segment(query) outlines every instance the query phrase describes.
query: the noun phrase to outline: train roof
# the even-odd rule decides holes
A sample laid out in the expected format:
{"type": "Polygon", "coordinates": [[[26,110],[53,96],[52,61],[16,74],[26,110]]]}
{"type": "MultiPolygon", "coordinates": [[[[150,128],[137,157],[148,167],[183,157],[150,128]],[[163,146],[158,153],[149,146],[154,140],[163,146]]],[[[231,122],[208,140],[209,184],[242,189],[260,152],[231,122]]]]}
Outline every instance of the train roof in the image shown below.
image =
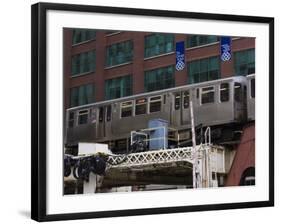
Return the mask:
{"type": "MultiPolygon", "coordinates": [[[[94,106],[98,106],[110,104],[117,102],[130,100],[138,97],[142,97],[162,94],[168,92],[180,91],[186,89],[187,87],[190,88],[195,88],[203,86],[206,86],[226,81],[242,81],[244,82],[246,78],[245,76],[234,76],[226,78],[223,79],[219,79],[203,82],[192,84],[185,85],[176,87],[170,88],[154,91],[142,93],[124,97],[119,98],[110,100],[102,101],[97,102],[83,105],[69,108],[66,110],[74,110],[86,108],[94,106]]],[[[247,75],[250,76],[255,76],[255,74],[250,74],[252,75],[247,75]]]]}

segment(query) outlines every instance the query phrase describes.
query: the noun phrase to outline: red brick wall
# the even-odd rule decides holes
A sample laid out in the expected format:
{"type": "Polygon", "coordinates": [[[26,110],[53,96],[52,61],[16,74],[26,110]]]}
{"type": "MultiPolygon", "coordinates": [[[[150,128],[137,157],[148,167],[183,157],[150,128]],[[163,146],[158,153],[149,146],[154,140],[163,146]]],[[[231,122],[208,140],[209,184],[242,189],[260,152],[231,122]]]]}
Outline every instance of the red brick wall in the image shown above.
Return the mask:
{"type": "MultiPolygon", "coordinates": [[[[144,71],[171,65],[175,65],[175,53],[171,53],[166,55],[144,59],[144,36],[150,34],[146,32],[124,32],[114,35],[108,35],[103,31],[97,32],[96,39],[83,43],[72,46],[72,34],[71,29],[65,28],[64,31],[64,92],[65,108],[68,108],[70,104],[69,100],[70,96],[70,88],[90,83],[95,83],[95,97],[97,101],[104,100],[104,84],[106,79],[132,74],[133,76],[133,94],[144,92],[144,71]],[[117,66],[110,68],[105,68],[105,56],[106,46],[119,42],[125,41],[128,40],[133,40],[134,44],[134,49],[133,62],[125,65],[117,66]],[[96,48],[96,70],[95,72],[75,77],[71,77],[71,56],[79,53],[88,51],[96,48]]],[[[218,42],[207,46],[191,48],[185,51],[187,63],[194,60],[220,55],[220,46],[218,42]]],[[[256,47],[255,46],[255,38],[241,38],[232,41],[232,52],[256,47]]],[[[175,71],[175,85],[179,86],[187,84],[188,76],[186,68],[182,71],[175,71]]],[[[221,77],[228,77],[233,75],[233,59],[228,62],[221,62],[221,77]]],[[[187,34],[175,34],[175,42],[182,41],[186,41],[187,34]]]]}
{"type": "Polygon", "coordinates": [[[244,128],[243,133],[243,137],[242,135],[241,141],[236,150],[237,150],[235,157],[228,175],[227,178],[225,186],[235,186],[239,185],[240,180],[243,173],[247,168],[251,167],[255,167],[255,124],[252,124],[244,128]]]}

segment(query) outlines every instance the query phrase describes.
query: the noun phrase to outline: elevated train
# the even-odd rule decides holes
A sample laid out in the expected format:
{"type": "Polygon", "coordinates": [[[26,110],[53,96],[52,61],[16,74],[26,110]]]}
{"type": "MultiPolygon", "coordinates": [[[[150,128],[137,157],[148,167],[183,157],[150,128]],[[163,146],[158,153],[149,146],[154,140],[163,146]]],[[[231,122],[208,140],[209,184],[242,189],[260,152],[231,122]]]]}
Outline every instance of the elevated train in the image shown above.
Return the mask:
{"type": "Polygon", "coordinates": [[[255,74],[245,76],[237,76],[193,84],[156,91],[139,94],[121,98],[99,102],[67,109],[66,118],[65,144],[66,148],[71,149],[77,148],[78,142],[90,142],[107,143],[113,152],[120,153],[127,151],[130,147],[130,133],[133,131],[147,128],[149,120],[158,118],[168,121],[169,126],[178,131],[179,139],[181,146],[186,146],[191,144],[191,136],[190,101],[192,101],[194,114],[195,125],[201,127],[201,133],[204,128],[210,126],[212,130],[212,140],[221,144],[235,140],[245,122],[250,122],[255,120],[255,74]]]}

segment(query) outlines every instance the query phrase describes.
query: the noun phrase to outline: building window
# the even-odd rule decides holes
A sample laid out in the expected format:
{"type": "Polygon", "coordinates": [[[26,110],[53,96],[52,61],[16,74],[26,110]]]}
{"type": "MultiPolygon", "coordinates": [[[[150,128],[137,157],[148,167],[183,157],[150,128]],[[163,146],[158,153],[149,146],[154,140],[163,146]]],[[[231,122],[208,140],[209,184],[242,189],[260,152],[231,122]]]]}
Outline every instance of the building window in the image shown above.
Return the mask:
{"type": "Polygon", "coordinates": [[[92,84],[86,84],[88,85],[84,85],[77,87],[75,87],[71,88],[70,97],[71,98],[70,101],[71,107],[79,106],[82,105],[86,104],[93,103],[95,98],[94,95],[94,85],[92,84]]]}
{"type": "Polygon", "coordinates": [[[96,56],[95,51],[88,51],[90,52],[86,52],[72,56],[72,76],[75,76],[81,74],[95,71],[96,60],[96,56]]]}
{"type": "Polygon", "coordinates": [[[169,67],[160,68],[152,70],[147,71],[146,70],[144,79],[145,91],[147,92],[164,89],[166,88],[170,88],[175,86],[174,70],[174,66],[167,66],[169,67]]]}
{"type": "Polygon", "coordinates": [[[222,83],[220,86],[220,102],[225,102],[229,101],[229,83],[222,83]]]}
{"type": "Polygon", "coordinates": [[[96,38],[96,32],[95,30],[87,29],[73,29],[72,34],[72,43],[73,45],[76,44],[90,40],[92,40],[96,38]]]}
{"type": "Polygon", "coordinates": [[[255,49],[249,49],[251,50],[247,50],[236,52],[234,54],[234,61],[235,71],[235,75],[246,75],[255,73],[255,49]]]}
{"type": "Polygon", "coordinates": [[[192,35],[187,38],[187,47],[189,48],[193,47],[200,46],[212,43],[217,42],[219,41],[219,37],[218,36],[208,35],[192,35]]]}
{"type": "Polygon", "coordinates": [[[220,77],[220,70],[219,57],[211,57],[209,58],[192,61],[189,64],[188,68],[189,78],[189,82],[190,84],[213,80],[221,78],[220,77]]]}
{"type": "Polygon", "coordinates": [[[215,101],[215,90],[213,86],[209,87],[202,88],[201,93],[201,104],[212,103],[215,101]]]}
{"type": "Polygon", "coordinates": [[[146,36],[145,39],[145,58],[154,56],[166,53],[173,51],[174,47],[174,36],[171,34],[151,34],[153,35],[146,36]]]}
{"type": "Polygon", "coordinates": [[[133,55],[133,43],[130,39],[130,41],[127,41],[115,44],[112,45],[107,47],[106,52],[106,66],[108,67],[120,64],[126,63],[132,61],[133,55]]]}
{"type": "Polygon", "coordinates": [[[131,75],[127,75],[127,76],[120,77],[112,79],[106,80],[105,83],[105,96],[106,100],[113,99],[114,99],[127,96],[132,95],[132,77],[131,75]]]}

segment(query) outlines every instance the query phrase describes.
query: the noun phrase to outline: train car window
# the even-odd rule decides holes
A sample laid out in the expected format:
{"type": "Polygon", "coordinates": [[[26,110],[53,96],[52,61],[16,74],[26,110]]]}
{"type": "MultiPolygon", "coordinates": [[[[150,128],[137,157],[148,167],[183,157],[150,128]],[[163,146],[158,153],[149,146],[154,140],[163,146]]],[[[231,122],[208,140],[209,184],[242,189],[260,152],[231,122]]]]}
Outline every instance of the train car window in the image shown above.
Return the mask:
{"type": "Polygon", "coordinates": [[[69,111],[68,125],[68,127],[73,127],[74,125],[74,113],[72,110],[70,113],[69,111]]]}
{"type": "Polygon", "coordinates": [[[121,117],[128,117],[132,116],[133,108],[133,103],[132,101],[129,101],[121,103],[121,117]]]}
{"type": "Polygon", "coordinates": [[[103,122],[104,113],[104,109],[105,108],[101,107],[99,109],[99,122],[103,122]]]}
{"type": "Polygon", "coordinates": [[[225,102],[229,101],[229,83],[222,83],[220,86],[220,102],[225,102]]]}
{"type": "Polygon", "coordinates": [[[147,99],[145,98],[141,98],[143,99],[137,99],[136,102],[135,111],[135,115],[137,115],[146,114],[147,108],[147,99]]]}
{"type": "Polygon", "coordinates": [[[202,88],[201,95],[201,104],[212,103],[213,103],[215,99],[214,100],[215,94],[215,90],[213,86],[212,87],[208,87],[202,88]]]}
{"type": "Polygon", "coordinates": [[[86,124],[88,121],[88,117],[89,111],[87,110],[82,110],[78,112],[78,125],[86,124]]]}
{"type": "Polygon", "coordinates": [[[162,102],[161,96],[156,96],[158,97],[151,97],[150,100],[149,111],[150,113],[157,112],[161,111],[161,102],[162,104],[161,100],[162,102]]]}
{"type": "Polygon", "coordinates": [[[183,105],[184,109],[188,108],[189,107],[189,103],[190,99],[189,100],[190,95],[189,97],[189,91],[185,91],[184,93],[183,91],[183,105]]]}
{"type": "Polygon", "coordinates": [[[199,88],[197,88],[196,91],[196,97],[198,100],[199,96],[199,88]]]}
{"type": "Polygon", "coordinates": [[[241,83],[235,83],[234,86],[234,97],[235,101],[240,102],[241,102],[243,98],[242,85],[241,83]]]}
{"type": "Polygon", "coordinates": [[[107,107],[106,116],[106,120],[109,121],[111,120],[111,105],[110,105],[108,106],[107,107]]]}
{"type": "Polygon", "coordinates": [[[180,109],[181,101],[181,94],[180,93],[176,93],[175,96],[175,105],[174,106],[175,110],[179,110],[180,109]]]}
{"type": "Polygon", "coordinates": [[[254,98],[255,98],[255,79],[251,79],[251,97],[254,98]]]}

